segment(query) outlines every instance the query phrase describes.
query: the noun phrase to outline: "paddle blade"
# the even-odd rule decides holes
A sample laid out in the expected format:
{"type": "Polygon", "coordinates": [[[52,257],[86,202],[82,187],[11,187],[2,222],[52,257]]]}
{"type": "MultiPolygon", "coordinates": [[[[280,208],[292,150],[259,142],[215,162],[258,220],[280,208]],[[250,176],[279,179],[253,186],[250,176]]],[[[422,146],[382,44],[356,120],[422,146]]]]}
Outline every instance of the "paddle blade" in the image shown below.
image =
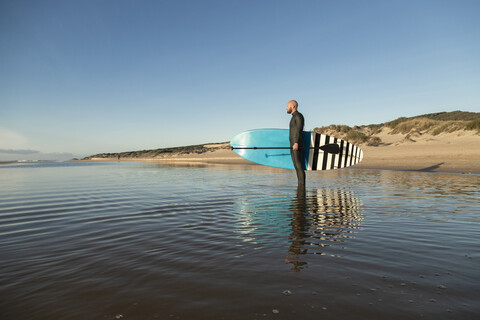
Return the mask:
{"type": "Polygon", "coordinates": [[[339,145],[337,144],[328,144],[318,147],[325,152],[334,154],[338,154],[340,151],[339,145]]]}

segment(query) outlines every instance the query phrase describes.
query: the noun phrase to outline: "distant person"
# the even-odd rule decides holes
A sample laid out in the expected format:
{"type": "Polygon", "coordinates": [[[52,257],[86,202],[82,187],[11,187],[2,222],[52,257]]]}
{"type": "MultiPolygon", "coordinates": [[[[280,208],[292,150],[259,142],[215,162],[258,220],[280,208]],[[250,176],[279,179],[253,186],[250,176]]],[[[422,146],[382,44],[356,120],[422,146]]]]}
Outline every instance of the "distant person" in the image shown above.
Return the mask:
{"type": "Polygon", "coordinates": [[[303,149],[304,145],[303,143],[302,134],[304,127],[304,118],[302,114],[298,110],[298,104],[296,100],[292,100],[287,103],[287,113],[292,115],[289,127],[289,137],[291,150],[290,150],[293,163],[297,174],[298,182],[298,186],[305,186],[305,174],[303,166],[303,149]]]}

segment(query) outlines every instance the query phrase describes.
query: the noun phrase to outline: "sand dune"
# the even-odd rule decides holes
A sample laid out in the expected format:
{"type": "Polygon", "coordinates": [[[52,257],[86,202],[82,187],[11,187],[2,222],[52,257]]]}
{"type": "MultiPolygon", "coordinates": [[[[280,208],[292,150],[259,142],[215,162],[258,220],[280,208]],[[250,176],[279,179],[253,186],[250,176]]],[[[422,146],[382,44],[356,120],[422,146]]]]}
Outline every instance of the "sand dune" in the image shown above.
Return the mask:
{"type": "Polygon", "coordinates": [[[418,134],[408,137],[401,134],[392,135],[388,129],[384,129],[381,133],[376,135],[381,138],[383,143],[379,147],[365,146],[361,146],[365,153],[364,160],[355,167],[362,168],[394,169],[399,170],[416,170],[427,171],[473,173],[480,174],[480,136],[473,131],[459,131],[451,133],[444,133],[434,136],[427,134],[418,134]]]}

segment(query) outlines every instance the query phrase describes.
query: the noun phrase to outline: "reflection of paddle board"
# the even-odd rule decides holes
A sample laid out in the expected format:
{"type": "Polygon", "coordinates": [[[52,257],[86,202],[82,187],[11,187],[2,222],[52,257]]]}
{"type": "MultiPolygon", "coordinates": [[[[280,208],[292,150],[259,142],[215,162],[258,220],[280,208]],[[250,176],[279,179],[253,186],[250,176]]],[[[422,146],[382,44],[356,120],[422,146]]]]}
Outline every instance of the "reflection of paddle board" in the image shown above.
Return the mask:
{"type": "MultiPolygon", "coordinates": [[[[263,165],[274,167],[289,169],[294,169],[290,153],[289,134],[289,129],[257,129],[247,131],[239,134],[232,139],[230,144],[236,153],[247,160],[263,165]],[[257,149],[241,149],[243,148],[259,148],[257,149]]],[[[327,135],[304,131],[303,134],[304,147],[303,151],[304,161],[304,169],[309,170],[326,170],[337,169],[351,166],[359,162],[363,159],[363,150],[345,140],[335,138],[327,135]],[[328,144],[337,144],[340,149],[338,154],[325,152],[319,148],[328,144]]]]}
{"type": "Polygon", "coordinates": [[[293,232],[298,235],[297,240],[307,239],[305,246],[312,249],[317,245],[322,248],[328,243],[341,243],[354,236],[351,235],[361,228],[364,218],[361,210],[363,205],[360,199],[353,193],[347,190],[321,188],[317,189],[311,188],[303,194],[287,192],[277,187],[272,189],[263,189],[261,194],[247,194],[236,197],[234,201],[234,211],[242,213],[234,224],[235,232],[245,240],[260,244],[266,244],[270,242],[289,241],[285,236],[293,232]],[[292,223],[293,218],[298,223],[292,223]]]}

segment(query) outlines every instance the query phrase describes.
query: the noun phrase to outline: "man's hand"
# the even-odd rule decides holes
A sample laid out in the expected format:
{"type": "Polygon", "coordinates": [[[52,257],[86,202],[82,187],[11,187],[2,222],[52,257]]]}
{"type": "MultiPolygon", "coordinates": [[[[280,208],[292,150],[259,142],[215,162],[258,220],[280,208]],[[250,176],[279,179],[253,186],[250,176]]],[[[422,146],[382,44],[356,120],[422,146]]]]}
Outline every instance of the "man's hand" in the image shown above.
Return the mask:
{"type": "Polygon", "coordinates": [[[296,151],[300,148],[298,148],[298,143],[296,143],[292,146],[292,150],[296,151]]]}

